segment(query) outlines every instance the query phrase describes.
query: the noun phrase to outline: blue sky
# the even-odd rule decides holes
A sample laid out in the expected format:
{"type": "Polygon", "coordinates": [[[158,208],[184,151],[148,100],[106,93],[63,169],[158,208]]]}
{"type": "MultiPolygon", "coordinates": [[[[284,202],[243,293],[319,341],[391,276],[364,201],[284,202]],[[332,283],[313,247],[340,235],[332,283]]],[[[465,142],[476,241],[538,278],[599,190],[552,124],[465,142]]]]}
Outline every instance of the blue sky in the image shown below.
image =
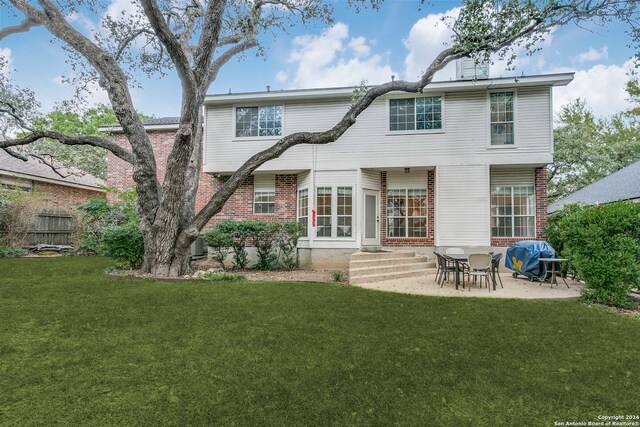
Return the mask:
{"type": "MultiPolygon", "coordinates": [[[[209,93],[241,92],[263,90],[270,84],[272,90],[356,85],[365,78],[371,84],[389,80],[392,74],[401,79],[415,80],[421,71],[442,48],[449,36],[449,30],[437,20],[441,14],[453,14],[459,3],[452,1],[438,1],[419,10],[417,1],[389,0],[376,12],[365,11],[358,14],[347,7],[346,1],[336,0],[335,26],[328,27],[317,24],[307,28],[298,26],[289,33],[266,38],[267,58],[257,58],[250,52],[243,61],[232,60],[225,66],[210,89],[209,93]]],[[[628,39],[621,25],[605,28],[592,26],[591,31],[571,26],[556,30],[545,43],[542,51],[532,57],[519,56],[515,71],[504,71],[504,64],[496,63],[491,69],[491,76],[528,75],[569,71],[576,71],[576,77],[572,85],[554,90],[554,107],[557,112],[560,106],[578,97],[584,98],[597,115],[610,115],[627,107],[624,89],[632,63],[629,58],[634,53],[626,46],[628,39]]],[[[9,59],[10,67],[0,72],[7,73],[16,84],[33,88],[46,111],[73,95],[73,89],[62,81],[62,76],[70,73],[70,67],[65,63],[66,55],[58,42],[51,42],[51,36],[42,29],[33,29],[30,33],[11,36],[0,43],[0,54],[9,59]]],[[[139,77],[142,87],[131,90],[138,111],[158,117],[178,115],[180,100],[179,83],[174,75],[160,79],[139,77]]],[[[99,17],[80,14],[73,17],[75,27],[86,33],[90,27],[98,25],[99,17]]],[[[109,7],[112,12],[132,10],[128,0],[111,0],[109,7]]],[[[95,87],[89,103],[106,102],[106,94],[95,87]]],[[[2,27],[13,24],[16,20],[3,8],[0,17],[2,27]]],[[[436,80],[448,80],[454,76],[453,67],[449,67],[436,75],[436,80]]]]}

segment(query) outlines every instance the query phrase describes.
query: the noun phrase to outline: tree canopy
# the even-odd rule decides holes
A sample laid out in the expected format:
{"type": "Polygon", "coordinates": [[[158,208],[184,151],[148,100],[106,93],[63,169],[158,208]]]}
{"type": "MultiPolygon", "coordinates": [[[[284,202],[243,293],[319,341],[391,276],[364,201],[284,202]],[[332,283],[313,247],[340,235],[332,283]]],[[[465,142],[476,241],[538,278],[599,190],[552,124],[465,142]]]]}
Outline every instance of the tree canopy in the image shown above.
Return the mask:
{"type": "MultiPolygon", "coordinates": [[[[225,202],[250,174],[263,164],[299,144],[326,144],[336,141],[378,97],[394,91],[418,93],[431,83],[435,73],[454,60],[466,57],[486,59],[496,52],[501,58],[513,59],[518,47],[529,53],[539,50],[541,41],[556,27],[569,24],[581,25],[586,23],[607,24],[615,20],[629,23],[632,29],[637,28],[639,6],[637,0],[541,0],[463,0],[458,18],[444,19],[454,32],[450,43],[424,67],[424,72],[418,81],[393,80],[367,89],[333,127],[320,132],[300,132],[286,135],[272,146],[253,155],[225,182],[199,212],[195,212],[195,198],[201,166],[202,123],[201,108],[208,88],[228,61],[252,49],[263,52],[266,33],[277,34],[290,26],[315,22],[332,23],[332,2],[323,0],[162,0],[139,0],[134,3],[137,9],[133,16],[110,16],[102,20],[102,28],[88,36],[77,30],[69,18],[79,7],[96,13],[104,12],[100,1],[0,0],[25,23],[20,28],[6,29],[1,34],[13,34],[32,26],[40,26],[62,43],[74,68],[74,80],[80,88],[94,81],[107,91],[116,118],[130,144],[123,148],[106,138],[98,136],[66,135],[62,132],[38,129],[29,117],[29,108],[0,101],[0,113],[28,133],[24,136],[0,142],[0,148],[10,150],[46,138],[71,146],[88,145],[105,149],[132,165],[145,248],[143,271],[159,275],[180,275],[188,268],[189,246],[209,220],[222,209],[225,202]],[[148,136],[136,110],[131,93],[131,86],[134,82],[134,70],[156,73],[175,72],[180,81],[182,93],[179,124],[162,183],[158,180],[156,159],[148,136]]],[[[353,7],[376,7],[381,0],[348,0],[353,7]]],[[[640,39],[640,32],[630,32],[630,40],[636,47],[640,39]]]]}

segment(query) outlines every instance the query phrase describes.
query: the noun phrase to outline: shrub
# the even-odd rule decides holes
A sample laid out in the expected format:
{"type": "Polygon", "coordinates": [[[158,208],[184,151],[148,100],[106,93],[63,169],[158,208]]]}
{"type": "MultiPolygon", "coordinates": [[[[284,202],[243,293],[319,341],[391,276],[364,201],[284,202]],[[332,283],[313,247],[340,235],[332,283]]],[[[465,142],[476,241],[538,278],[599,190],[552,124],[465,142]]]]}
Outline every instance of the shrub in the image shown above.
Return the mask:
{"type": "Polygon", "coordinates": [[[102,239],[100,247],[102,254],[114,259],[121,267],[130,268],[138,268],[141,266],[144,254],[144,246],[142,234],[140,232],[138,224],[134,222],[129,222],[122,225],[116,225],[107,227],[102,230],[102,239]]]}
{"type": "Polygon", "coordinates": [[[78,206],[77,210],[79,215],[78,221],[80,230],[76,238],[76,246],[79,252],[84,252],[95,253],[99,252],[103,229],[110,226],[121,225],[131,222],[138,223],[138,217],[135,205],[135,199],[136,195],[134,191],[120,192],[108,188],[107,192],[115,192],[120,201],[113,203],[108,203],[106,199],[102,197],[94,197],[90,199],[85,203],[78,206]]]}
{"type": "Polygon", "coordinates": [[[281,224],[276,222],[268,223],[260,221],[254,221],[251,225],[252,236],[257,252],[257,260],[255,268],[259,270],[272,270],[277,268],[278,255],[274,246],[276,239],[282,228],[281,224]]]}
{"type": "Polygon", "coordinates": [[[640,279],[640,203],[617,202],[604,205],[583,207],[571,206],[562,211],[551,221],[547,231],[550,242],[556,249],[560,248],[561,255],[568,258],[578,275],[586,282],[581,294],[586,301],[621,307],[628,307],[634,304],[627,298],[631,289],[638,286],[640,279]]]}
{"type": "Polygon", "coordinates": [[[246,247],[247,240],[254,236],[254,221],[241,221],[225,220],[216,225],[216,229],[228,235],[232,238],[232,247],[234,252],[233,259],[233,269],[245,269],[249,263],[246,247]]]}
{"type": "Polygon", "coordinates": [[[13,258],[22,256],[27,254],[29,252],[23,248],[17,247],[0,246],[0,258],[13,258]]]}
{"type": "Polygon", "coordinates": [[[343,279],[343,272],[339,270],[336,270],[331,272],[331,275],[334,282],[341,282],[343,279]]]}
{"type": "Polygon", "coordinates": [[[27,244],[26,239],[27,235],[34,227],[37,215],[42,212],[43,204],[41,195],[35,192],[30,191],[28,192],[8,189],[0,186],[0,245],[11,247],[23,246],[27,244]]]}
{"type": "Polygon", "coordinates": [[[287,270],[292,270],[296,268],[297,264],[297,243],[301,235],[302,235],[303,227],[300,223],[291,221],[293,222],[286,222],[281,225],[280,233],[278,235],[276,239],[276,245],[278,246],[279,252],[278,258],[281,262],[282,267],[287,270]]]}
{"type": "Polygon", "coordinates": [[[222,269],[226,269],[224,262],[231,250],[234,243],[233,238],[228,234],[223,231],[218,227],[215,228],[204,234],[204,239],[208,247],[212,249],[213,253],[212,257],[214,261],[218,262],[222,269]]]}

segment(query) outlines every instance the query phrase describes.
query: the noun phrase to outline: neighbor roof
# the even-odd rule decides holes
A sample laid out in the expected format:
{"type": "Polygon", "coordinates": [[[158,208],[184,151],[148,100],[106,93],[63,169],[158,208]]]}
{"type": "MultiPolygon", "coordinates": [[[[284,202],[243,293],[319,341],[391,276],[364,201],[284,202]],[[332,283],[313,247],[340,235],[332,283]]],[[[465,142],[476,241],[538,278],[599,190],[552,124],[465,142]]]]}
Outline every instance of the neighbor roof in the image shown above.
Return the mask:
{"type": "MultiPolygon", "coordinates": [[[[50,167],[40,162],[39,160],[31,158],[27,161],[20,160],[0,149],[0,175],[5,175],[19,178],[52,183],[68,186],[87,188],[94,190],[101,191],[100,185],[104,185],[104,181],[101,179],[89,174],[75,174],[67,176],[64,178],[55,173],[50,167]]],[[[69,172],[64,170],[64,174],[69,172]]]]}
{"type": "Polygon", "coordinates": [[[589,205],[608,203],[623,200],[640,200],[640,161],[624,168],[557,201],[549,205],[548,212],[552,212],[562,209],[565,205],[575,203],[581,203],[589,205]]]}
{"type": "MultiPolygon", "coordinates": [[[[142,121],[142,123],[147,130],[165,130],[178,129],[180,121],[180,117],[161,117],[159,118],[154,118],[142,121]]],[[[122,132],[122,127],[117,123],[106,125],[98,127],[100,131],[109,133],[112,132],[122,132]]]]}

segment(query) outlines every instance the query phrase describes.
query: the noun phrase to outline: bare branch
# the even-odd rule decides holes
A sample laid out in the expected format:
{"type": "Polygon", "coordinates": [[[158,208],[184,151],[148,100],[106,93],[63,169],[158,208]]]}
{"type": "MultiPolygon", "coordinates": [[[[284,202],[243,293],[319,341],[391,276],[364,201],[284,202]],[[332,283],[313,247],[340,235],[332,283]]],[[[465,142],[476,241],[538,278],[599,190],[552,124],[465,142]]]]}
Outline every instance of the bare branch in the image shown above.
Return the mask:
{"type": "Polygon", "coordinates": [[[37,22],[29,18],[24,18],[19,24],[7,27],[0,29],[0,40],[4,39],[10,35],[29,31],[31,28],[39,25],[37,22]]]}
{"type": "Polygon", "coordinates": [[[238,54],[257,46],[257,41],[253,40],[248,40],[243,42],[242,42],[235,45],[230,48],[213,61],[210,67],[206,80],[203,81],[203,88],[206,90],[209,86],[216,78],[222,66],[228,62],[231,59],[238,54]]]}
{"type": "Polygon", "coordinates": [[[4,151],[11,156],[15,158],[26,162],[27,160],[28,162],[28,157],[20,153],[13,150],[11,150],[8,148],[3,148],[3,152],[4,151]]]}
{"type": "Polygon", "coordinates": [[[69,136],[59,132],[44,130],[34,130],[29,134],[21,138],[11,139],[0,141],[0,148],[5,149],[10,147],[27,145],[44,138],[52,139],[66,145],[90,145],[108,150],[121,159],[129,163],[133,164],[135,160],[133,154],[122,147],[106,138],[94,136],[69,136]]]}
{"type": "Polygon", "coordinates": [[[125,38],[120,44],[115,55],[115,60],[119,60],[123,52],[128,46],[132,42],[139,36],[142,34],[149,34],[153,35],[153,33],[147,29],[143,28],[136,31],[125,38]]]}

